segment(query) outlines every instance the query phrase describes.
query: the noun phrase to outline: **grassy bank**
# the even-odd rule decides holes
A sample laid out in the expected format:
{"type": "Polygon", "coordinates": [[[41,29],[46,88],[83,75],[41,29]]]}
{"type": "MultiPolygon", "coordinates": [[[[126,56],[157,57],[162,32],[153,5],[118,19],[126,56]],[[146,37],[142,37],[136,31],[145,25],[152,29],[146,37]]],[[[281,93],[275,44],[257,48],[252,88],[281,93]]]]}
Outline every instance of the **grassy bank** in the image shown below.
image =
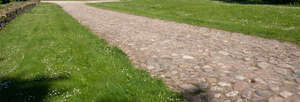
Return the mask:
{"type": "Polygon", "coordinates": [[[92,6],[125,12],[133,14],[145,16],[167,20],[180,22],[195,25],[209,27],[248,34],[268,38],[275,39],[292,42],[300,44],[300,8],[298,7],[277,6],[267,5],[239,4],[237,3],[226,3],[218,1],[202,0],[123,0],[122,2],[104,3],[88,4],[92,6]]]}
{"type": "Polygon", "coordinates": [[[81,25],[59,7],[55,5],[42,3],[29,12],[19,16],[9,24],[0,33],[0,96],[1,102],[39,102],[43,101],[48,102],[59,102],[63,101],[80,102],[169,102],[182,101],[178,94],[171,91],[165,86],[161,80],[151,78],[146,72],[133,67],[125,54],[117,48],[109,45],[103,40],[99,40],[97,36],[93,35],[89,30],[81,25]]]}

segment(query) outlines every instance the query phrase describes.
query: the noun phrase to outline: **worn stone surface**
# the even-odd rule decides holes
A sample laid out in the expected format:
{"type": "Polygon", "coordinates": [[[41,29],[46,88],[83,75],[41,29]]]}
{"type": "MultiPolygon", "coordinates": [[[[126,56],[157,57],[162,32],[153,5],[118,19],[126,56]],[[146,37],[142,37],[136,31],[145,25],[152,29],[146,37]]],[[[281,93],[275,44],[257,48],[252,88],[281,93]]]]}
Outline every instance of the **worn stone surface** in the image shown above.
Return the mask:
{"type": "Polygon", "coordinates": [[[237,91],[231,91],[231,92],[224,94],[228,97],[233,97],[237,95],[238,95],[239,92],[237,91]]]}
{"type": "Polygon", "coordinates": [[[241,75],[239,75],[235,77],[237,80],[245,80],[247,78],[241,75]]]}
{"type": "Polygon", "coordinates": [[[266,97],[270,95],[270,92],[262,90],[258,90],[256,91],[255,91],[258,96],[266,97]]]}
{"type": "Polygon", "coordinates": [[[242,97],[243,98],[247,100],[250,100],[252,97],[252,92],[249,88],[248,90],[242,91],[241,95],[242,97]]]}
{"type": "Polygon", "coordinates": [[[248,88],[249,88],[249,84],[247,82],[241,81],[239,81],[235,83],[233,88],[238,91],[242,91],[248,88]]]}
{"type": "Polygon", "coordinates": [[[296,82],[300,84],[300,78],[296,78],[296,80],[295,78],[296,82]]]}
{"type": "Polygon", "coordinates": [[[264,69],[270,66],[268,63],[264,62],[261,62],[257,64],[258,67],[264,69]]]}
{"type": "Polygon", "coordinates": [[[225,87],[230,87],[232,85],[229,83],[223,82],[219,82],[218,85],[223,87],[227,86],[225,87]]]}
{"type": "Polygon", "coordinates": [[[280,93],[281,96],[285,98],[287,98],[293,95],[294,94],[288,91],[284,91],[280,93]]]}
{"type": "Polygon", "coordinates": [[[219,98],[223,95],[219,93],[218,93],[214,95],[215,98],[219,98]]]}
{"type": "Polygon", "coordinates": [[[300,78],[300,69],[296,70],[295,71],[294,73],[296,77],[300,78]]]}
{"type": "Polygon", "coordinates": [[[284,99],[280,97],[276,96],[269,98],[268,102],[284,102],[284,99]]]}
{"type": "MultiPolygon", "coordinates": [[[[205,87],[206,91],[212,93],[212,100],[219,100],[216,102],[223,102],[225,101],[234,102],[239,98],[245,102],[264,102],[270,100],[281,100],[278,98],[270,98],[277,95],[281,98],[288,102],[292,102],[294,97],[300,97],[298,88],[299,84],[295,78],[299,76],[298,72],[300,64],[300,49],[299,45],[256,37],[220,30],[184,24],[138,16],[101,9],[88,6],[78,1],[74,2],[55,2],[82,24],[88,27],[99,36],[107,41],[111,44],[115,45],[123,50],[129,57],[133,64],[148,71],[154,77],[161,77],[167,85],[174,90],[183,92],[201,87],[205,87]],[[286,89],[289,93],[279,94],[286,89]],[[208,85],[199,85],[204,82],[208,85]],[[272,85],[276,87],[271,88],[272,85]],[[256,92],[260,90],[263,92],[256,92]]],[[[199,98],[193,97],[194,100],[199,98]]]]}
{"type": "Polygon", "coordinates": [[[179,85],[179,87],[185,90],[190,91],[197,90],[197,87],[191,84],[181,84],[183,85],[179,85]]]}
{"type": "Polygon", "coordinates": [[[230,100],[224,100],[224,102],[233,102],[230,100]]]}
{"type": "Polygon", "coordinates": [[[298,98],[293,99],[292,102],[300,102],[300,97],[296,97],[298,98]]]}
{"type": "Polygon", "coordinates": [[[194,57],[186,55],[185,55],[181,58],[186,59],[194,59],[194,57]]]}
{"type": "Polygon", "coordinates": [[[270,89],[275,92],[279,91],[280,89],[280,87],[276,86],[270,86],[270,89]]]}
{"type": "Polygon", "coordinates": [[[198,85],[199,89],[207,89],[209,86],[209,84],[205,83],[201,83],[198,85]]]}

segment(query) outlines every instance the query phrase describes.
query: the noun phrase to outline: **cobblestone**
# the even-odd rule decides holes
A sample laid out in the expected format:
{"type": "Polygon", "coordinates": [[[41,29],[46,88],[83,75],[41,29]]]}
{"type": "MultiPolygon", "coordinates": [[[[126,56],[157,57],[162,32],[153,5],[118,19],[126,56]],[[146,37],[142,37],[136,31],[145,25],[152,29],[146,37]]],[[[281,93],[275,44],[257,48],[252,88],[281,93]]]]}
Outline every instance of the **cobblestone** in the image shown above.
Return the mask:
{"type": "Polygon", "coordinates": [[[212,100],[235,102],[239,96],[243,102],[256,102],[260,100],[279,102],[283,97],[286,102],[293,102],[295,97],[300,97],[296,89],[300,86],[296,79],[300,77],[300,73],[299,69],[300,63],[300,49],[299,45],[251,36],[210,28],[196,26],[138,16],[106,10],[88,6],[84,4],[85,2],[74,1],[70,2],[66,1],[63,2],[51,1],[60,5],[67,12],[84,25],[90,28],[96,34],[111,44],[115,45],[123,50],[137,67],[142,68],[149,72],[153,77],[162,77],[163,81],[172,89],[178,91],[196,90],[200,83],[206,82],[207,91],[214,95],[212,100]],[[272,85],[279,86],[271,88],[272,85]],[[215,98],[219,93],[221,96],[215,98]]]}

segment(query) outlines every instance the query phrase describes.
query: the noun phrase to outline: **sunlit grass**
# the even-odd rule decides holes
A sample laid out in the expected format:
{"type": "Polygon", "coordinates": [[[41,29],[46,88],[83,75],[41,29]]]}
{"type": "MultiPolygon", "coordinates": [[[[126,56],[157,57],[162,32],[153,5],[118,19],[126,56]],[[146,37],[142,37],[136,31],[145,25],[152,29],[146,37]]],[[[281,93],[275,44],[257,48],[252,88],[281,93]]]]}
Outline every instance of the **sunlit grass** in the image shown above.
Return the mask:
{"type": "Polygon", "coordinates": [[[9,24],[0,33],[0,101],[4,102],[8,101],[13,102],[31,102],[35,101],[56,102],[68,101],[81,102],[168,102],[183,101],[178,94],[171,91],[164,85],[162,81],[151,77],[145,71],[137,69],[132,65],[125,54],[117,48],[109,45],[103,40],[94,35],[86,28],[81,25],[59,7],[55,5],[42,3],[29,12],[18,17],[9,24]]]}
{"type": "Polygon", "coordinates": [[[247,34],[252,35],[268,38],[275,39],[292,42],[300,44],[300,8],[298,7],[279,6],[265,5],[246,4],[230,3],[226,3],[218,1],[210,0],[122,0],[122,2],[102,3],[88,4],[92,6],[125,12],[155,18],[180,22],[189,24],[202,26],[226,30],[235,32],[239,32],[247,34]]]}

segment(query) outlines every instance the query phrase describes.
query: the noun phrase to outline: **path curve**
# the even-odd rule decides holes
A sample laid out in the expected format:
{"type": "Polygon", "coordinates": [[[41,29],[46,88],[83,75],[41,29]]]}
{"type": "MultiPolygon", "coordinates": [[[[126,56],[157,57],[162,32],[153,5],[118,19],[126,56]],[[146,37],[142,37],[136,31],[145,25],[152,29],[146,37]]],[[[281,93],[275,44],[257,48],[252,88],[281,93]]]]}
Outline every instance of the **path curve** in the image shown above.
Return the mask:
{"type": "Polygon", "coordinates": [[[185,96],[191,101],[195,102],[208,99],[213,102],[267,102],[279,102],[283,101],[290,102],[294,101],[299,102],[300,92],[300,49],[299,45],[272,40],[219,30],[166,21],[122,13],[91,7],[79,2],[64,2],[55,2],[82,24],[88,27],[98,35],[106,40],[110,43],[119,47],[128,55],[134,64],[149,71],[153,76],[162,78],[169,87],[177,91],[183,92],[185,96]],[[191,93],[193,91],[202,89],[206,93],[191,93]]]}

